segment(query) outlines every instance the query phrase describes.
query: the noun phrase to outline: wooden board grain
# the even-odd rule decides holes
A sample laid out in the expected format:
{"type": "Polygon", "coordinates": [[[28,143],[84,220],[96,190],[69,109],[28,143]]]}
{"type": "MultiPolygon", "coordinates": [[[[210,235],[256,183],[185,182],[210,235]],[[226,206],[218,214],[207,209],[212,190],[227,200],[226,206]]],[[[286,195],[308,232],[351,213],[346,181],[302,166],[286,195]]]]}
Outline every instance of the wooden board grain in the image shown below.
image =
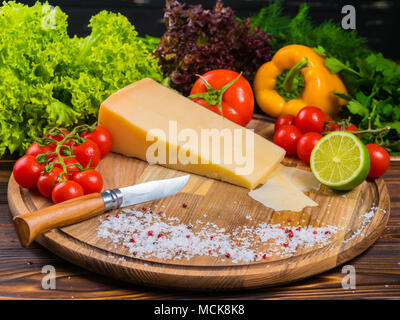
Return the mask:
{"type": "MultiPolygon", "coordinates": [[[[355,257],[371,245],[378,237],[383,230],[389,217],[390,202],[386,186],[382,179],[367,181],[347,194],[338,194],[323,187],[317,192],[311,192],[309,196],[319,203],[318,208],[307,208],[300,213],[288,212],[276,213],[248,197],[246,189],[192,174],[189,184],[178,195],[143,204],[148,207],[163,206],[167,217],[176,217],[186,224],[192,223],[198,219],[205,220],[204,216],[207,212],[207,220],[229,230],[239,226],[254,226],[263,222],[286,225],[318,226],[331,225],[341,226],[343,229],[335,235],[330,243],[322,247],[301,248],[291,257],[285,258],[275,255],[262,260],[248,263],[235,263],[223,257],[197,256],[189,260],[164,260],[151,257],[138,259],[130,255],[127,249],[122,246],[115,246],[109,240],[98,238],[96,229],[104,217],[99,217],[74,225],[50,231],[38,238],[38,242],[59,256],[89,270],[108,276],[145,285],[173,288],[218,290],[262,287],[285,283],[308,277],[330,269],[355,257]],[[362,217],[373,206],[380,208],[366,224],[362,217]],[[181,207],[183,202],[189,205],[185,208],[181,207]]],[[[106,188],[120,187],[140,182],[176,176],[183,173],[156,166],[150,166],[145,162],[110,153],[101,163],[99,169],[103,174],[106,188]]],[[[11,176],[8,188],[8,201],[13,216],[33,211],[51,204],[38,195],[19,188],[11,176]]],[[[262,120],[256,119],[249,125],[263,136],[270,136],[272,128],[262,120]]],[[[285,159],[285,164],[307,169],[294,159],[285,159]]],[[[135,208],[142,208],[142,204],[135,208]]]]}

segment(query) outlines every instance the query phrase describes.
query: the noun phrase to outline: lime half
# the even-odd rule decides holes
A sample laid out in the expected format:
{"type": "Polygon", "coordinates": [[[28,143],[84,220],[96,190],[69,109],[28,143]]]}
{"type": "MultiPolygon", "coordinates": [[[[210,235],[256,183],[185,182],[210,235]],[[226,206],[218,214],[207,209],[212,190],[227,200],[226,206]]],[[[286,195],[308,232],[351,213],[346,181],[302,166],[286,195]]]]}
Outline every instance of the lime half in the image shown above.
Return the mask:
{"type": "Polygon", "coordinates": [[[366,178],[369,172],[370,166],[369,152],[364,145],[354,134],[343,131],[337,131],[328,134],[319,141],[314,148],[311,154],[310,163],[311,170],[318,181],[327,186],[333,189],[340,190],[349,190],[354,188],[363,182],[366,178]]]}

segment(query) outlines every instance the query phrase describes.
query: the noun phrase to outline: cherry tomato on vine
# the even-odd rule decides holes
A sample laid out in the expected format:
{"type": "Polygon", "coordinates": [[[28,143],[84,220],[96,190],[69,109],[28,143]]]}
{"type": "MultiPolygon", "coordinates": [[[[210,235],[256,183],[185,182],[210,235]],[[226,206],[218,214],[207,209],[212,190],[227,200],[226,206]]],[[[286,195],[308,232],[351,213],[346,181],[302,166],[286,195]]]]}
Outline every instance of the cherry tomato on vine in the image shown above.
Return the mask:
{"type": "Polygon", "coordinates": [[[16,182],[21,186],[30,190],[35,190],[37,187],[38,178],[45,167],[41,164],[39,164],[34,156],[30,155],[26,155],[17,160],[13,168],[13,175],[16,182]]]}
{"type": "Polygon", "coordinates": [[[197,79],[192,88],[190,95],[203,95],[196,97],[189,97],[195,102],[218,114],[222,115],[216,98],[214,97],[222,95],[222,101],[221,105],[222,109],[222,113],[224,117],[242,126],[246,126],[250,121],[252,117],[254,109],[254,96],[252,88],[247,80],[237,72],[225,69],[218,69],[207,72],[197,79]],[[235,80],[235,82],[225,91],[221,91],[222,88],[235,80]]]}
{"type": "Polygon", "coordinates": [[[101,191],[103,187],[103,180],[102,176],[97,170],[93,169],[90,169],[74,174],[72,180],[80,184],[84,190],[84,194],[88,194],[101,192],[101,191]]]}
{"type": "Polygon", "coordinates": [[[285,114],[277,118],[277,119],[275,122],[274,128],[275,132],[282,126],[285,125],[295,125],[295,116],[289,114],[285,114]]]}
{"type": "Polygon", "coordinates": [[[296,148],[297,156],[298,156],[300,160],[307,164],[310,164],[310,159],[311,153],[314,147],[317,143],[322,137],[323,136],[319,133],[313,132],[310,132],[306,133],[298,140],[296,148]]]}
{"type": "MultiPolygon", "coordinates": [[[[359,131],[358,127],[353,124],[351,124],[344,129],[344,130],[349,132],[354,132],[359,131]]],[[[343,129],[342,130],[341,126],[337,125],[335,131],[342,131],[343,129]]],[[[357,136],[359,138],[361,137],[359,133],[357,136]]]]}
{"type": "Polygon", "coordinates": [[[299,129],[295,126],[291,125],[283,125],[276,131],[273,140],[274,143],[286,150],[286,154],[288,155],[292,155],[296,153],[296,146],[299,139],[301,138],[302,134],[299,129]]]}
{"type": "Polygon", "coordinates": [[[86,141],[80,145],[73,143],[72,146],[72,151],[75,156],[77,161],[81,164],[83,168],[86,168],[90,161],[90,168],[96,168],[99,163],[101,159],[101,152],[99,147],[95,142],[90,139],[86,139],[86,141]]]}
{"type": "MultiPolygon", "coordinates": [[[[70,157],[66,158],[63,158],[65,165],[67,165],[67,173],[68,177],[72,177],[76,172],[79,172],[79,168],[75,165],[78,163],[79,163],[75,157],[70,157]]],[[[58,157],[57,157],[53,159],[54,167],[59,167],[57,168],[63,169],[63,168],[58,157]]]]}
{"type": "Polygon", "coordinates": [[[81,132],[81,136],[85,138],[88,138],[93,141],[99,146],[101,153],[101,158],[103,158],[111,151],[112,145],[112,137],[109,131],[101,126],[97,126],[95,130],[91,132],[86,131],[82,133],[81,132]]]}
{"type": "Polygon", "coordinates": [[[366,147],[369,153],[370,159],[370,170],[368,176],[368,177],[375,178],[382,176],[388,169],[390,165],[390,156],[388,152],[382,147],[378,145],[374,144],[367,144],[366,147]]]}
{"type": "MultiPolygon", "coordinates": [[[[64,139],[64,135],[66,135],[70,133],[68,130],[64,129],[62,129],[63,134],[51,135],[48,133],[46,133],[43,137],[43,138],[47,137],[57,141],[62,141],[64,139]]],[[[48,146],[52,148],[52,150],[55,150],[56,146],[56,144],[54,143],[50,143],[48,146]]]]}
{"type": "Polygon", "coordinates": [[[339,127],[329,115],[328,117],[325,121],[324,128],[322,132],[328,132],[337,131],[339,127]]]}
{"type": "Polygon", "coordinates": [[[315,132],[319,133],[323,132],[324,128],[325,121],[328,119],[328,115],[318,108],[313,106],[308,106],[301,109],[298,113],[295,120],[295,124],[298,129],[303,133],[311,132],[315,132]]]}
{"type": "Polygon", "coordinates": [[[52,198],[52,192],[55,186],[55,185],[59,183],[59,177],[63,170],[57,167],[53,167],[53,169],[49,172],[40,174],[40,175],[38,179],[37,186],[40,193],[42,195],[50,199],[52,198]]]}
{"type": "Polygon", "coordinates": [[[28,155],[36,156],[41,153],[48,153],[53,152],[53,150],[49,145],[43,146],[42,147],[36,142],[35,142],[31,145],[30,145],[25,154],[28,155]]]}
{"type": "Polygon", "coordinates": [[[84,194],[83,188],[76,182],[71,180],[66,180],[68,181],[63,181],[57,184],[54,188],[52,192],[52,199],[54,203],[58,203],[78,197],[83,196],[84,194]]]}

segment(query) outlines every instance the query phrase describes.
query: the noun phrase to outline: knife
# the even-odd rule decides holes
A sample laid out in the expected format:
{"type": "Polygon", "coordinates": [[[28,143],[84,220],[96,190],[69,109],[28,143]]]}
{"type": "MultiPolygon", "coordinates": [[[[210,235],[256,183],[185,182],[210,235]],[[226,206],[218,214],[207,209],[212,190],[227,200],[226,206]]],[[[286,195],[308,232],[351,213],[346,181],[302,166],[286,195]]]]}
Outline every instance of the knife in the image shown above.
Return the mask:
{"type": "Polygon", "coordinates": [[[101,214],[107,211],[137,204],[166,197],[174,194],[180,191],[187,183],[190,175],[186,175],[180,177],[168,179],[153,181],[112,190],[107,190],[101,193],[95,193],[76,198],[39,210],[35,212],[15,217],[14,220],[19,238],[22,246],[26,247],[39,235],[52,229],[77,223],[101,214]]]}

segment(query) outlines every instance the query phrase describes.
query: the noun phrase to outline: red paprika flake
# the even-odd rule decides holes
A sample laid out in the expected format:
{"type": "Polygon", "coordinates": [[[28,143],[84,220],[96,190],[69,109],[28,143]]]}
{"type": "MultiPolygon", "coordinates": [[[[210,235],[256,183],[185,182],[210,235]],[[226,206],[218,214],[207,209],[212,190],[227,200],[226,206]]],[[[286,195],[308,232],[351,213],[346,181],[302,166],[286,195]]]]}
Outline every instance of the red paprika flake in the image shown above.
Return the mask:
{"type": "Polygon", "coordinates": [[[149,230],[151,231],[148,231],[148,234],[147,232],[148,236],[153,236],[153,231],[149,230]]]}
{"type": "Polygon", "coordinates": [[[330,234],[331,232],[330,231],[326,231],[325,234],[330,234]]]}
{"type": "Polygon", "coordinates": [[[182,207],[185,208],[187,208],[187,204],[186,203],[182,203],[182,207]]]}
{"type": "Polygon", "coordinates": [[[284,248],[285,247],[288,247],[289,244],[287,243],[283,243],[284,248]]]}
{"type": "Polygon", "coordinates": [[[186,235],[186,238],[190,238],[190,235],[186,235]]]}
{"type": "Polygon", "coordinates": [[[231,255],[228,253],[227,253],[224,255],[228,258],[230,258],[231,255]]]}
{"type": "Polygon", "coordinates": [[[267,256],[265,255],[267,254],[263,254],[262,258],[265,259],[266,259],[267,256]]]}
{"type": "Polygon", "coordinates": [[[314,229],[313,234],[316,235],[317,233],[316,229],[315,231],[314,229]]]}
{"type": "Polygon", "coordinates": [[[133,237],[132,239],[131,237],[130,242],[134,243],[135,241],[133,237]]]}
{"type": "Polygon", "coordinates": [[[288,220],[287,218],[287,222],[291,222],[293,221],[289,218],[288,220]]]}
{"type": "Polygon", "coordinates": [[[164,234],[163,233],[159,233],[158,236],[158,238],[160,238],[164,236],[164,234]]]}
{"type": "Polygon", "coordinates": [[[117,214],[114,216],[117,218],[119,218],[119,215],[117,214]]]}

